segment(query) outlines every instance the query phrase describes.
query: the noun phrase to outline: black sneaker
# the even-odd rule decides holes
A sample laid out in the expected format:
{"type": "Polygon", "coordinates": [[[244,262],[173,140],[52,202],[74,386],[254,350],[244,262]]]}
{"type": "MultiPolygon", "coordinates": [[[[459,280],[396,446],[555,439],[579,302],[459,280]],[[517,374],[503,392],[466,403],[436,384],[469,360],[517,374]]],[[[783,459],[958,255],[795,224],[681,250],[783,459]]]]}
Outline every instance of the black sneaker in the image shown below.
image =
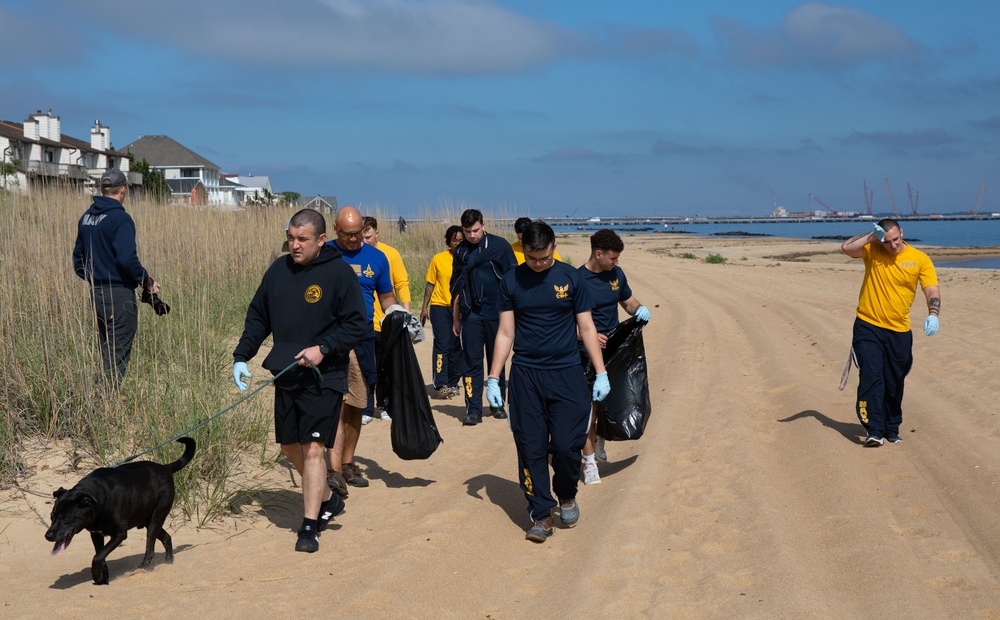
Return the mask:
{"type": "Polygon", "coordinates": [[[508,417],[504,407],[494,408],[496,407],[490,407],[490,410],[494,418],[499,419],[507,419],[508,417]]]}
{"type": "Polygon", "coordinates": [[[344,509],[345,505],[344,501],[337,493],[333,493],[331,498],[321,504],[320,511],[318,518],[319,525],[317,530],[320,532],[324,531],[328,526],[333,517],[341,513],[344,509]]]}
{"type": "Polygon", "coordinates": [[[902,441],[901,437],[897,435],[886,435],[884,439],[890,443],[895,444],[901,443],[902,441]]]}
{"type": "Polygon", "coordinates": [[[866,437],[863,443],[864,446],[869,447],[878,447],[883,445],[883,440],[884,439],[870,435],[866,437]]]}
{"type": "Polygon", "coordinates": [[[462,423],[465,426],[474,426],[482,422],[481,415],[469,414],[463,418],[462,423]]]}
{"type": "Polygon", "coordinates": [[[298,531],[298,538],[295,547],[295,551],[311,553],[318,551],[319,545],[317,532],[310,528],[309,528],[298,531]]]}

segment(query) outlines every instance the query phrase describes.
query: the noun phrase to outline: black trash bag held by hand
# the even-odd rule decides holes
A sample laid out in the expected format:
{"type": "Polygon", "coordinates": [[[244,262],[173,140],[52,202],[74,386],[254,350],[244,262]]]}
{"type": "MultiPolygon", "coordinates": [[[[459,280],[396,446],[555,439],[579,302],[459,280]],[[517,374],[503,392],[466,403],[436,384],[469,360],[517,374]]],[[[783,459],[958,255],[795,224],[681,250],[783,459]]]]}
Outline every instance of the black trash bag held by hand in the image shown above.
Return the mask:
{"type": "MultiPolygon", "coordinates": [[[[620,324],[609,333],[607,345],[604,351],[605,365],[611,388],[609,395],[602,401],[595,403],[597,414],[597,434],[611,441],[639,439],[643,434],[651,412],[651,404],[646,359],[642,334],[642,330],[646,323],[630,318],[620,324]]],[[[596,373],[588,360],[587,371],[588,381],[593,382],[596,373]]]]}
{"type": "Polygon", "coordinates": [[[403,460],[428,459],[443,441],[436,427],[422,375],[407,326],[410,314],[401,310],[392,312],[383,319],[381,345],[378,357],[378,379],[376,385],[377,403],[388,412],[391,418],[391,442],[394,453],[403,460]]]}

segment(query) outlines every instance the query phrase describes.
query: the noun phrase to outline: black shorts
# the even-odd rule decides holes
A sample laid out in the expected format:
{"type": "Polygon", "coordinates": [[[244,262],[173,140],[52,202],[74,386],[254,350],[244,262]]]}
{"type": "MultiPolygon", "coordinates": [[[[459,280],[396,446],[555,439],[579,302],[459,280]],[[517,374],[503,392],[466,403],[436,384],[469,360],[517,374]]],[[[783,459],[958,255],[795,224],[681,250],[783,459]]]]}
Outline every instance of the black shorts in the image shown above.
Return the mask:
{"type": "Polygon", "coordinates": [[[275,431],[276,443],[283,445],[317,442],[332,445],[338,424],[343,394],[333,389],[321,388],[317,385],[301,385],[291,389],[276,386],[274,391],[275,431]]]}

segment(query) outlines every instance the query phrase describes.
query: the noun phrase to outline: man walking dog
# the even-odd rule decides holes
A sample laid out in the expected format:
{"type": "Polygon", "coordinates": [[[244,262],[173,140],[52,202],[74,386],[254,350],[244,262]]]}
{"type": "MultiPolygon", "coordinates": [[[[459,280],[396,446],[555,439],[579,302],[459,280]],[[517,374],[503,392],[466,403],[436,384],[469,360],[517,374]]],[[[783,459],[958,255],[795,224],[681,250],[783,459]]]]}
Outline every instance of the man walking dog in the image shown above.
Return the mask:
{"type": "Polygon", "coordinates": [[[246,362],[254,356],[267,336],[273,334],[273,347],[261,365],[275,375],[297,359],[299,364],[274,381],[275,435],[282,451],[302,477],[304,511],[295,551],[312,552],[319,550],[318,535],[344,507],[344,500],[326,485],[326,446],[336,433],[342,398],[347,389],[348,354],[361,340],[368,328],[362,294],[353,270],[342,258],[337,247],[326,245],[326,223],[321,213],[304,208],[291,218],[286,233],[290,254],[277,259],[266,272],[248,308],[243,333],[234,352],[233,380],[241,392],[248,387],[242,379],[251,377],[246,362]],[[323,376],[322,384],[314,375],[313,365],[323,376]]]}

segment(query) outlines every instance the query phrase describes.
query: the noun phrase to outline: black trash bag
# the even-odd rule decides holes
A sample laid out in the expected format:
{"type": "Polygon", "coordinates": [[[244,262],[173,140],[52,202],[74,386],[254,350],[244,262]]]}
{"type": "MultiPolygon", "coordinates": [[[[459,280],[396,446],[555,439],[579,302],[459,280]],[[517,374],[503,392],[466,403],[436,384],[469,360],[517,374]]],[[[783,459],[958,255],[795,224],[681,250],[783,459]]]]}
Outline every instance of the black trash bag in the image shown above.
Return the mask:
{"type": "MultiPolygon", "coordinates": [[[[646,360],[642,332],[646,322],[630,318],[620,324],[609,333],[607,345],[603,352],[611,390],[609,394],[603,401],[595,403],[597,414],[597,434],[611,441],[639,439],[643,434],[651,413],[651,403],[646,360]]],[[[592,384],[595,378],[595,372],[588,359],[587,370],[588,381],[592,384]]]]}
{"type": "Polygon", "coordinates": [[[406,460],[428,459],[443,441],[434,422],[431,407],[420,369],[407,326],[408,312],[396,311],[386,316],[382,323],[381,346],[377,357],[379,366],[376,387],[377,403],[387,411],[391,418],[391,442],[394,453],[400,458],[406,460]]]}

